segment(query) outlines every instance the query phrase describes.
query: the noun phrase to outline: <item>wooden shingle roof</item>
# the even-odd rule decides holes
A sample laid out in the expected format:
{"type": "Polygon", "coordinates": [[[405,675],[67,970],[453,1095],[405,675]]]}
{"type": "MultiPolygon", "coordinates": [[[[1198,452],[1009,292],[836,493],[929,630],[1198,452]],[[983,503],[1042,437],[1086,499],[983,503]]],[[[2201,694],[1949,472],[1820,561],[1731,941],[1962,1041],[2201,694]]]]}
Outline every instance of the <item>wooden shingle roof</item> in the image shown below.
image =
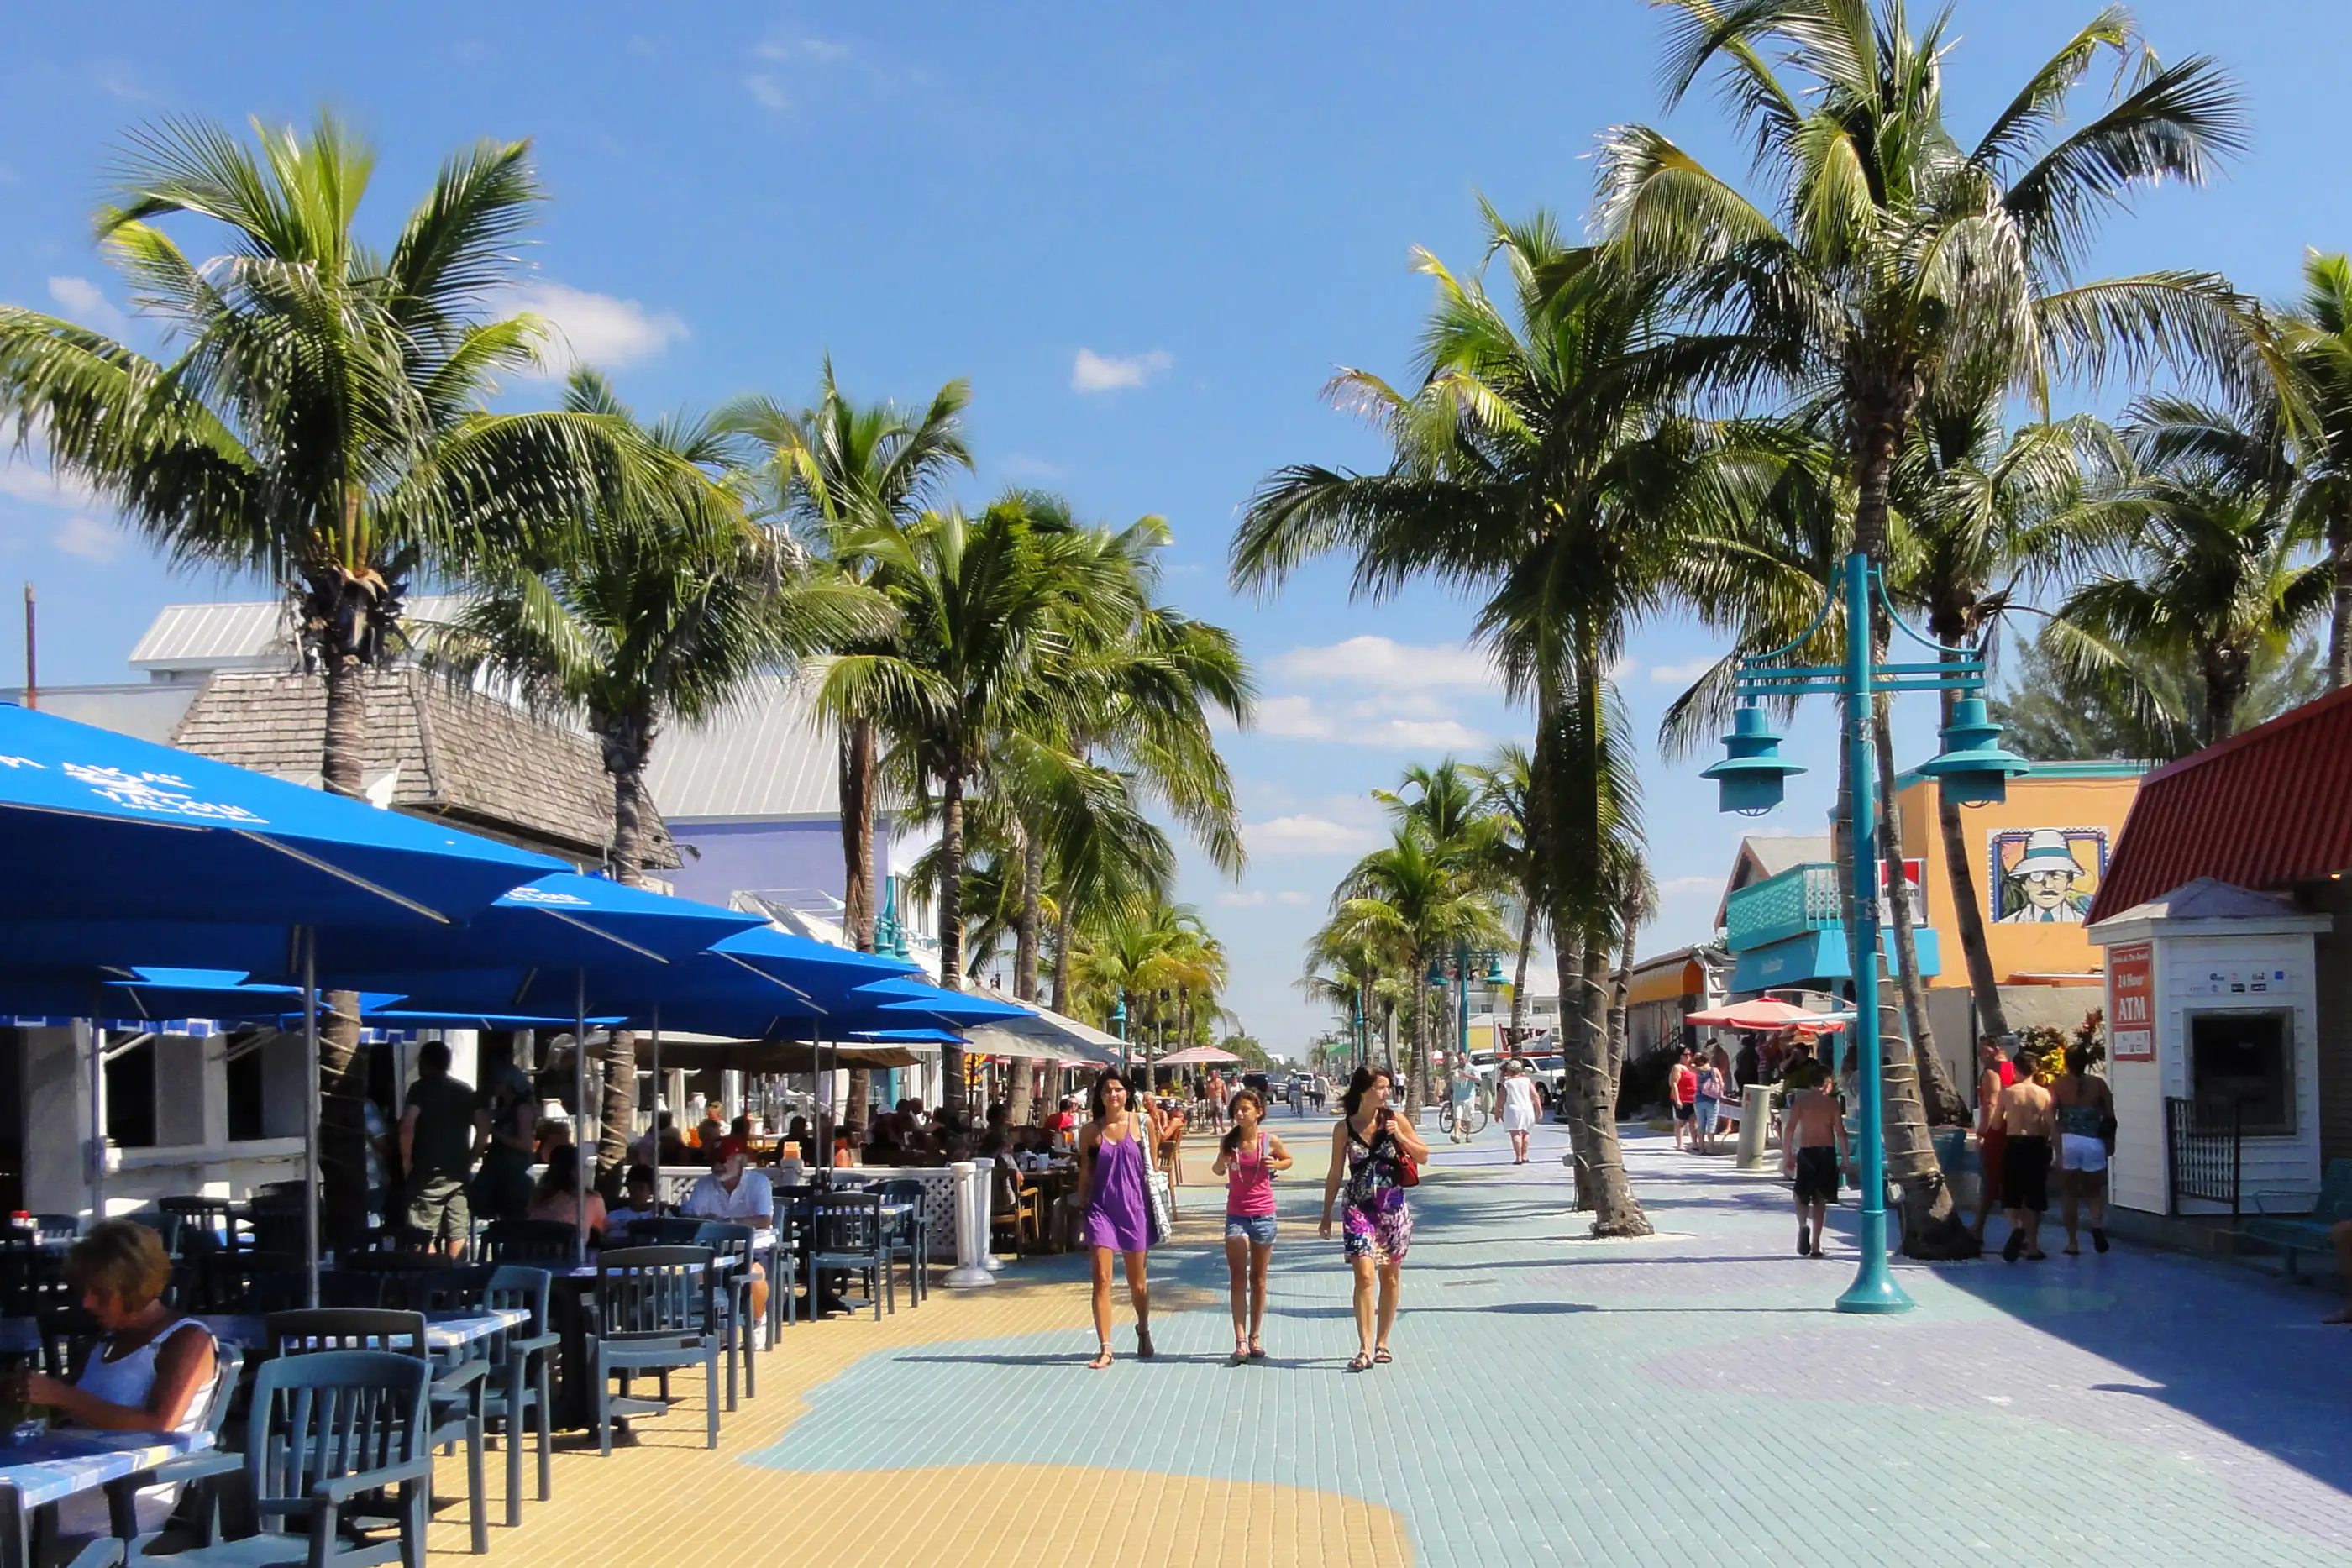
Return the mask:
{"type": "MultiPolygon", "coordinates": [[[[460,689],[416,670],[383,670],[369,674],[365,781],[370,797],[396,810],[444,818],[470,831],[593,867],[603,864],[613,830],[612,787],[594,741],[582,733],[546,722],[494,697],[460,689]]],[[[316,676],[283,671],[219,670],[212,673],[173,732],[172,744],[215,759],[316,786],[326,717],[324,683],[316,676]]],[[[676,867],[678,859],[657,811],[646,801],[652,868],[676,867]]]]}

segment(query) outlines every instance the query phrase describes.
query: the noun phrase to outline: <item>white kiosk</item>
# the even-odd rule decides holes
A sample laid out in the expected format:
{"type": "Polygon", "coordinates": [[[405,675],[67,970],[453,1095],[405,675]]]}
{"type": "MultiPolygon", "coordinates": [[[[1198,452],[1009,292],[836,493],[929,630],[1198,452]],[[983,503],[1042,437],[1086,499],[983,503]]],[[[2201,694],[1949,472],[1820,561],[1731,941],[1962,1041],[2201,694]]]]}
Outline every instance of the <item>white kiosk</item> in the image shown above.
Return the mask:
{"type": "Polygon", "coordinates": [[[2116,1206],[2154,1214],[2228,1214],[2232,1207],[2285,1212],[2309,1208],[2322,1185],[2313,936],[2332,927],[2329,916],[2303,913],[2287,900],[2204,877],[2089,926],[2088,936],[2105,949],[2108,1071],[2118,1125],[2109,1196],[2116,1206]]]}

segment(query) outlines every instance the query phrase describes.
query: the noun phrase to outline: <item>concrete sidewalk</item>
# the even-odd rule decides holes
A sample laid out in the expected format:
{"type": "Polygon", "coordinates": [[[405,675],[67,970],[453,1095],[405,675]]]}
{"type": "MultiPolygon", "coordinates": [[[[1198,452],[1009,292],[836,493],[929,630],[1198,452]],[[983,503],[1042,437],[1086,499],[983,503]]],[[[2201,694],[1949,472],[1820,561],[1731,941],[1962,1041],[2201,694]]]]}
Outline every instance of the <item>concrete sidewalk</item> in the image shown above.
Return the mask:
{"type": "MultiPolygon", "coordinates": [[[[1580,1241],[1558,1133],[1543,1129],[1531,1165],[1511,1168],[1497,1130],[1465,1152],[1443,1144],[1422,1187],[1395,1365],[1351,1375],[1348,1281],[1337,1245],[1313,1237],[1321,1183],[1304,1168],[1285,1181],[1264,1363],[1234,1368],[1213,1188],[1191,1186],[1179,1243],[1154,1256],[1158,1361],[1137,1363],[1123,1302],[1118,1365],[1096,1374],[1077,1260],[1012,1264],[992,1291],[946,1292],[887,1322],[809,1324],[787,1335],[717,1455],[652,1431],[642,1449],[563,1465],[557,1500],[493,1547],[504,1563],[786,1553],[828,1563],[1240,1564],[1573,1563],[1601,1564],[2313,1564],[2343,1563],[2352,1531],[2352,1330],[2320,1327],[2326,1298],[2213,1264],[2134,1250],[2032,1264],[1897,1265],[1920,1310],[1897,1319],[1845,1318],[1830,1309],[1853,1270],[1850,1228],[1833,1233],[1829,1260],[1798,1260],[1786,1188],[1645,1137],[1629,1146],[1633,1176],[1661,1236],[1631,1243],[1580,1241]]],[[[1272,1124],[1304,1155],[1328,1136],[1328,1120],[1272,1124]]]]}

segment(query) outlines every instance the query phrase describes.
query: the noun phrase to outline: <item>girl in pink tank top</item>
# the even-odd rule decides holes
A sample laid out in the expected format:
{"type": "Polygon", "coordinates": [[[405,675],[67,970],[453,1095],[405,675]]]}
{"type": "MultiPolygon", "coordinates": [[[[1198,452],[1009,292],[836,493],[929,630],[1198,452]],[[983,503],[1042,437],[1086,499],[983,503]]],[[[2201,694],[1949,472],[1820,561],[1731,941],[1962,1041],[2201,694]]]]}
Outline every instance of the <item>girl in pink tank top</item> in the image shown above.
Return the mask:
{"type": "Polygon", "coordinates": [[[1225,1240],[1230,1277],[1230,1299],[1236,1343],[1232,1364],[1265,1357],[1261,1342],[1266,1272],[1276,1234],[1276,1200],[1272,1184],[1275,1175],[1290,1167],[1293,1159],[1280,1141],[1263,1128],[1264,1102],[1255,1092],[1245,1088],[1235,1092],[1229,1107],[1234,1125],[1223,1137],[1213,1172],[1228,1179],[1225,1240]]]}

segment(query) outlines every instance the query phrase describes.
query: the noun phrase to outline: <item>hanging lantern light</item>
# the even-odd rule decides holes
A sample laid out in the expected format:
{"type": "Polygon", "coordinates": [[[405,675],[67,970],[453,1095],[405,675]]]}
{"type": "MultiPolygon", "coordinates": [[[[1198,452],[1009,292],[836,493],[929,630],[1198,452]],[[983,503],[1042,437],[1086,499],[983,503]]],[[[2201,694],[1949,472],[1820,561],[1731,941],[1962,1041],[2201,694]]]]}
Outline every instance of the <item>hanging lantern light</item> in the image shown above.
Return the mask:
{"type": "Polygon", "coordinates": [[[1723,738],[1727,756],[1703,771],[1703,776],[1718,781],[1720,811],[1748,816],[1760,816],[1780,804],[1786,778],[1807,769],[1779,757],[1781,737],[1772,730],[1761,706],[1748,703],[1736,710],[1734,730],[1723,738]]]}
{"type": "Polygon", "coordinates": [[[2004,801],[2008,779],[2030,772],[2031,763],[2000,745],[2000,727],[1990,719],[1984,698],[1971,695],[1955,700],[1949,723],[1941,730],[1942,748],[1937,757],[1922,765],[1917,771],[1936,779],[1941,791],[1960,805],[1981,805],[2004,801]]]}
{"type": "Polygon", "coordinates": [[[1487,967],[1482,982],[1489,988],[1500,988],[1509,982],[1499,963],[1499,956],[1490,951],[1486,955],[1487,967]]]}

